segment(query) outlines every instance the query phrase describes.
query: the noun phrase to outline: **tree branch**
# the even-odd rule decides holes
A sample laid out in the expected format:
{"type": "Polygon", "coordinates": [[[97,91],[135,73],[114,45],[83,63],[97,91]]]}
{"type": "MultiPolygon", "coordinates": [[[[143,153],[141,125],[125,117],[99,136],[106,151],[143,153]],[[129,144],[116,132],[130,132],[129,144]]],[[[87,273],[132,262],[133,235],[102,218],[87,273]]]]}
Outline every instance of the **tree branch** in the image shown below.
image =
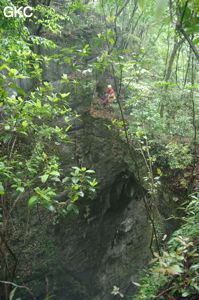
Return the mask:
{"type": "Polygon", "coordinates": [[[117,17],[121,14],[124,9],[128,4],[130,1],[131,0],[126,0],[126,1],[119,11],[116,13],[116,17],[117,17]]]}
{"type": "Polygon", "coordinates": [[[1,281],[0,279],[0,283],[4,284],[11,285],[17,288],[22,288],[27,290],[32,297],[32,299],[36,300],[36,298],[32,292],[28,287],[15,284],[15,283],[8,281],[1,281]]]}
{"type": "Polygon", "coordinates": [[[199,53],[196,48],[192,41],[191,40],[189,36],[181,26],[177,25],[176,24],[176,29],[183,34],[183,35],[185,39],[189,44],[190,47],[195,55],[196,58],[199,63],[199,53]]]}

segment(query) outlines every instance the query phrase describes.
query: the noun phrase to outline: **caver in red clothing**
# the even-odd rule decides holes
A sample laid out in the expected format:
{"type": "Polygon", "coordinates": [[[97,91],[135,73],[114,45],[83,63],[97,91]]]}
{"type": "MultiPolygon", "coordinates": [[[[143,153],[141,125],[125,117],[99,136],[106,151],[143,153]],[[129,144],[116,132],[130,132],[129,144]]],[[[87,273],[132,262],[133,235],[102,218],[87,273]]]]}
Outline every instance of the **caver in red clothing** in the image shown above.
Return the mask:
{"type": "Polygon", "coordinates": [[[114,100],[116,98],[115,93],[115,91],[113,90],[111,85],[108,85],[107,88],[106,93],[106,97],[110,100],[114,100]]]}
{"type": "Polygon", "coordinates": [[[104,106],[110,104],[112,104],[111,100],[112,100],[116,99],[115,92],[112,88],[111,84],[110,86],[109,84],[107,87],[106,93],[106,97],[102,102],[102,103],[104,106]]]}

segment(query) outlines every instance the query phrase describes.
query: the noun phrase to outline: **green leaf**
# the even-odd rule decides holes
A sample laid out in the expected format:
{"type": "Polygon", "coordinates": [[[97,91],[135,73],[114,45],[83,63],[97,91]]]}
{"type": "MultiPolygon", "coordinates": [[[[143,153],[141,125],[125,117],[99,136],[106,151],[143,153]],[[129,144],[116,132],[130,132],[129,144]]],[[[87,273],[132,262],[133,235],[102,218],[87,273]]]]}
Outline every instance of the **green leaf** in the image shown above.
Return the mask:
{"type": "Polygon", "coordinates": [[[89,181],[89,184],[93,187],[95,187],[98,183],[96,179],[92,180],[94,181],[89,181]]]}
{"type": "Polygon", "coordinates": [[[2,162],[0,162],[0,170],[5,168],[5,164],[2,162]]]}
{"type": "Polygon", "coordinates": [[[68,131],[71,127],[71,125],[69,125],[65,130],[67,133],[68,131]]]}
{"type": "Polygon", "coordinates": [[[114,39],[110,38],[109,37],[109,41],[112,45],[113,44],[115,43],[114,39]]]}
{"type": "Polygon", "coordinates": [[[65,61],[68,63],[71,63],[71,58],[69,57],[65,57],[64,60],[65,61]]]}
{"type": "Polygon", "coordinates": [[[108,16],[107,18],[107,22],[110,23],[114,22],[115,18],[115,16],[108,16]]]}
{"type": "Polygon", "coordinates": [[[50,174],[51,175],[59,177],[60,175],[60,173],[59,172],[54,170],[55,171],[51,171],[50,174]]]}
{"type": "Polygon", "coordinates": [[[79,180],[79,178],[72,177],[74,178],[71,179],[72,183],[77,184],[79,180]]]}
{"type": "Polygon", "coordinates": [[[78,200],[79,198],[79,193],[76,193],[72,198],[73,203],[74,202],[78,200]]]}
{"type": "Polygon", "coordinates": [[[195,45],[199,43],[199,38],[196,38],[193,42],[195,45]]]}
{"type": "Polygon", "coordinates": [[[10,125],[5,125],[4,129],[5,127],[5,130],[10,130],[11,129],[10,125]]]}
{"type": "Polygon", "coordinates": [[[48,208],[49,211],[54,212],[56,211],[55,207],[53,205],[49,205],[48,208]]]}
{"type": "Polygon", "coordinates": [[[86,173],[95,173],[95,171],[93,170],[87,170],[86,173]]]}
{"type": "Polygon", "coordinates": [[[18,70],[16,69],[10,69],[10,71],[8,75],[11,77],[13,77],[17,75],[18,74],[18,70]]]}
{"type": "Polygon", "coordinates": [[[3,138],[3,142],[6,144],[9,140],[10,142],[11,137],[12,139],[12,134],[6,134],[3,138]]]}
{"type": "Polygon", "coordinates": [[[68,79],[68,75],[67,74],[63,74],[62,77],[62,79],[67,81],[68,79]]]}
{"type": "Polygon", "coordinates": [[[30,209],[33,205],[35,205],[38,199],[38,196],[32,196],[28,201],[28,205],[30,209]]]}
{"type": "Polygon", "coordinates": [[[70,92],[66,93],[60,94],[62,98],[65,98],[69,96],[70,94],[70,92]]]}
{"type": "Polygon", "coordinates": [[[186,297],[190,295],[190,292],[188,291],[186,291],[182,293],[182,297],[186,297]]]}
{"type": "Polygon", "coordinates": [[[4,188],[2,182],[0,182],[0,195],[3,195],[5,193],[4,188]]]}
{"type": "Polygon", "coordinates": [[[20,192],[22,192],[20,193],[24,192],[25,188],[23,187],[19,187],[15,190],[20,192]]]}
{"type": "Polygon", "coordinates": [[[62,183],[64,183],[68,181],[69,179],[69,177],[66,177],[62,179],[62,183]]]}
{"type": "Polygon", "coordinates": [[[9,296],[9,300],[12,300],[15,294],[17,287],[15,287],[11,292],[9,296]]]}
{"type": "Polygon", "coordinates": [[[22,125],[25,129],[28,125],[29,124],[25,121],[24,122],[23,120],[22,125]]]}
{"type": "Polygon", "coordinates": [[[47,180],[49,176],[49,174],[45,174],[41,176],[40,175],[41,181],[42,183],[46,183],[47,180]]]}
{"type": "Polygon", "coordinates": [[[79,194],[80,197],[84,197],[84,192],[82,191],[80,191],[79,194]]]}
{"type": "Polygon", "coordinates": [[[10,69],[7,64],[3,64],[0,68],[0,72],[1,71],[4,69],[10,70],[10,69]]]}
{"type": "Polygon", "coordinates": [[[195,264],[191,266],[190,269],[195,271],[199,269],[199,264],[195,264]]]}
{"type": "Polygon", "coordinates": [[[72,186],[74,190],[78,190],[79,189],[79,185],[72,185],[72,186]]]}
{"type": "Polygon", "coordinates": [[[36,106],[39,108],[41,108],[41,106],[42,106],[40,101],[39,100],[36,102],[36,106]]]}

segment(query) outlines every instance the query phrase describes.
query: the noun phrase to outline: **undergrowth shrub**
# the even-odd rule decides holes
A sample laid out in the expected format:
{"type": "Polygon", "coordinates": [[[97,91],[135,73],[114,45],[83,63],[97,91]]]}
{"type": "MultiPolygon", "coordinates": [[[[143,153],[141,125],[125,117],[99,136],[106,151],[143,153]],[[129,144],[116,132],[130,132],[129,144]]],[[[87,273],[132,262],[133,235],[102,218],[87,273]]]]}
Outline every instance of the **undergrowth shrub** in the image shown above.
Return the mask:
{"type": "Polygon", "coordinates": [[[177,230],[173,234],[161,255],[155,254],[156,257],[152,260],[153,265],[150,269],[146,276],[142,278],[139,292],[137,294],[132,300],[148,300],[153,299],[162,300],[166,299],[177,300],[182,299],[197,300],[199,293],[199,252],[198,254],[199,246],[199,193],[198,193],[191,196],[191,202],[184,208],[186,215],[183,219],[183,225],[177,230]]]}

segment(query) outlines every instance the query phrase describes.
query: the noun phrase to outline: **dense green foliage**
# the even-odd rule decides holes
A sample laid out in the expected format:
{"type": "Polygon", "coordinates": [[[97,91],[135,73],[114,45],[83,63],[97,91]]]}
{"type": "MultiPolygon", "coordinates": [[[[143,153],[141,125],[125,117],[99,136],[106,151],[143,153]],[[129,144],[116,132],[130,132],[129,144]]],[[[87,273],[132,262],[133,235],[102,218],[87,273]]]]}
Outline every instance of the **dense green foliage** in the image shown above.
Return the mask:
{"type": "MultiPolygon", "coordinates": [[[[76,202],[81,198],[92,199],[98,181],[92,178],[93,170],[88,170],[84,167],[78,167],[67,177],[63,170],[62,163],[58,155],[59,147],[70,142],[68,132],[74,120],[78,118],[78,114],[70,109],[67,98],[71,93],[59,93],[47,82],[42,80],[42,63],[46,63],[52,58],[38,54],[34,51],[34,47],[42,46],[47,49],[57,47],[52,41],[33,35],[25,24],[25,18],[12,18],[8,20],[1,15],[1,40],[0,47],[1,59],[0,98],[1,132],[0,142],[1,146],[0,155],[0,193],[1,197],[0,212],[0,226],[1,252],[4,263],[2,262],[4,281],[13,281],[16,275],[16,268],[18,261],[14,250],[10,250],[10,239],[13,234],[18,235],[20,230],[17,226],[12,234],[12,220],[18,213],[21,207],[26,207],[34,212],[38,209],[38,205],[50,211],[54,222],[59,215],[66,215],[71,212],[80,213],[76,202]],[[23,90],[20,85],[20,80],[32,81],[35,87],[28,92],[23,90]],[[65,197],[61,202],[56,196],[60,190],[64,191],[65,197]],[[56,123],[58,118],[63,120],[61,128],[56,123]]],[[[61,27],[57,21],[68,20],[68,16],[61,18],[54,9],[39,5],[34,10],[44,16],[44,19],[39,18],[39,24],[54,33],[58,33],[61,27]],[[48,23],[46,19],[47,12],[48,23]]],[[[5,299],[8,299],[10,287],[5,286],[5,299]]],[[[1,9],[11,2],[5,0],[1,5],[1,9]]],[[[62,84],[66,81],[63,75],[62,84]]],[[[22,233],[26,228],[21,228],[22,233]]],[[[9,299],[13,298],[12,292],[9,299]]]]}
{"type": "Polygon", "coordinates": [[[199,202],[198,195],[193,195],[190,202],[185,209],[186,215],[183,219],[183,225],[176,231],[174,233],[169,241],[166,245],[161,256],[155,254],[156,258],[152,261],[153,265],[149,272],[142,280],[142,284],[139,293],[134,299],[136,300],[163,299],[166,297],[169,299],[178,299],[182,297],[186,299],[189,295],[193,299],[197,299],[199,290],[199,272],[198,274],[199,266],[199,222],[199,202]]]}
{"type": "MultiPolygon", "coordinates": [[[[11,33],[6,39],[7,43],[1,44],[1,50],[3,62],[1,69],[2,73],[1,84],[2,129],[1,140],[2,145],[1,170],[2,177],[1,188],[1,194],[5,197],[13,199],[13,205],[11,202],[11,211],[20,199],[29,197],[29,206],[38,203],[51,210],[56,210],[53,204],[60,206],[60,203],[52,202],[52,197],[56,195],[56,190],[60,183],[64,181],[59,178],[62,177],[59,159],[56,154],[56,146],[68,142],[67,132],[69,129],[73,120],[77,117],[71,110],[68,105],[67,98],[70,94],[57,94],[52,86],[47,82],[41,82],[41,76],[42,70],[40,67],[41,62],[49,59],[41,55],[38,55],[31,51],[30,44],[26,42],[24,38],[32,38],[28,34],[26,27],[16,21],[13,26],[18,31],[21,27],[20,40],[11,33]],[[36,90],[27,95],[16,83],[19,78],[36,78],[40,83],[36,90]],[[54,124],[59,117],[63,117],[66,125],[61,128],[54,124]],[[16,97],[17,93],[20,95],[16,97]],[[41,182],[42,186],[38,184],[41,182]]],[[[77,196],[70,192],[72,201],[77,201],[77,196]]],[[[46,46],[51,46],[51,43],[46,42],[46,46]]],[[[83,185],[84,181],[82,178],[81,182],[83,185]]],[[[82,169],[83,172],[87,170],[82,169]]]]}
{"type": "MultiPolygon", "coordinates": [[[[145,167],[140,179],[146,190],[152,203],[145,203],[153,231],[152,252],[156,257],[156,261],[149,274],[144,279],[139,294],[133,299],[165,299],[166,295],[173,300],[194,296],[198,293],[198,204],[198,196],[195,194],[185,210],[187,214],[180,229],[175,232],[165,248],[161,249],[160,242],[161,234],[157,234],[158,221],[154,218],[158,209],[157,201],[162,182],[173,178],[174,174],[180,174],[176,180],[185,194],[192,193],[197,179],[198,161],[199,96],[198,69],[199,55],[198,51],[199,39],[199,6],[197,0],[164,1],[142,0],[61,1],[17,1],[2,0],[0,4],[0,104],[0,196],[0,232],[4,291],[5,300],[13,299],[17,286],[11,293],[11,285],[6,282],[16,281],[18,261],[14,252],[10,247],[12,236],[20,232],[20,222],[16,226],[13,234],[13,219],[19,219],[20,209],[37,214],[38,206],[48,210],[55,224],[60,216],[65,217],[72,212],[79,214],[79,202],[94,199],[97,182],[88,166],[74,163],[72,154],[71,163],[67,168],[60,154],[66,144],[77,143],[70,136],[71,129],[85,112],[112,120],[111,124],[105,124],[108,130],[118,130],[121,137],[126,143],[130,154],[135,153],[145,167]],[[23,5],[33,5],[33,17],[29,19],[21,18],[7,18],[3,16],[3,8],[8,5],[23,5]],[[110,107],[102,108],[101,101],[105,94],[106,85],[112,83],[117,97],[110,107]],[[44,70],[50,68],[51,64],[56,65],[58,71],[46,80],[44,70]],[[64,196],[60,200],[58,196],[61,191],[64,196]]],[[[123,297],[116,286],[114,294],[123,297]]]]}

